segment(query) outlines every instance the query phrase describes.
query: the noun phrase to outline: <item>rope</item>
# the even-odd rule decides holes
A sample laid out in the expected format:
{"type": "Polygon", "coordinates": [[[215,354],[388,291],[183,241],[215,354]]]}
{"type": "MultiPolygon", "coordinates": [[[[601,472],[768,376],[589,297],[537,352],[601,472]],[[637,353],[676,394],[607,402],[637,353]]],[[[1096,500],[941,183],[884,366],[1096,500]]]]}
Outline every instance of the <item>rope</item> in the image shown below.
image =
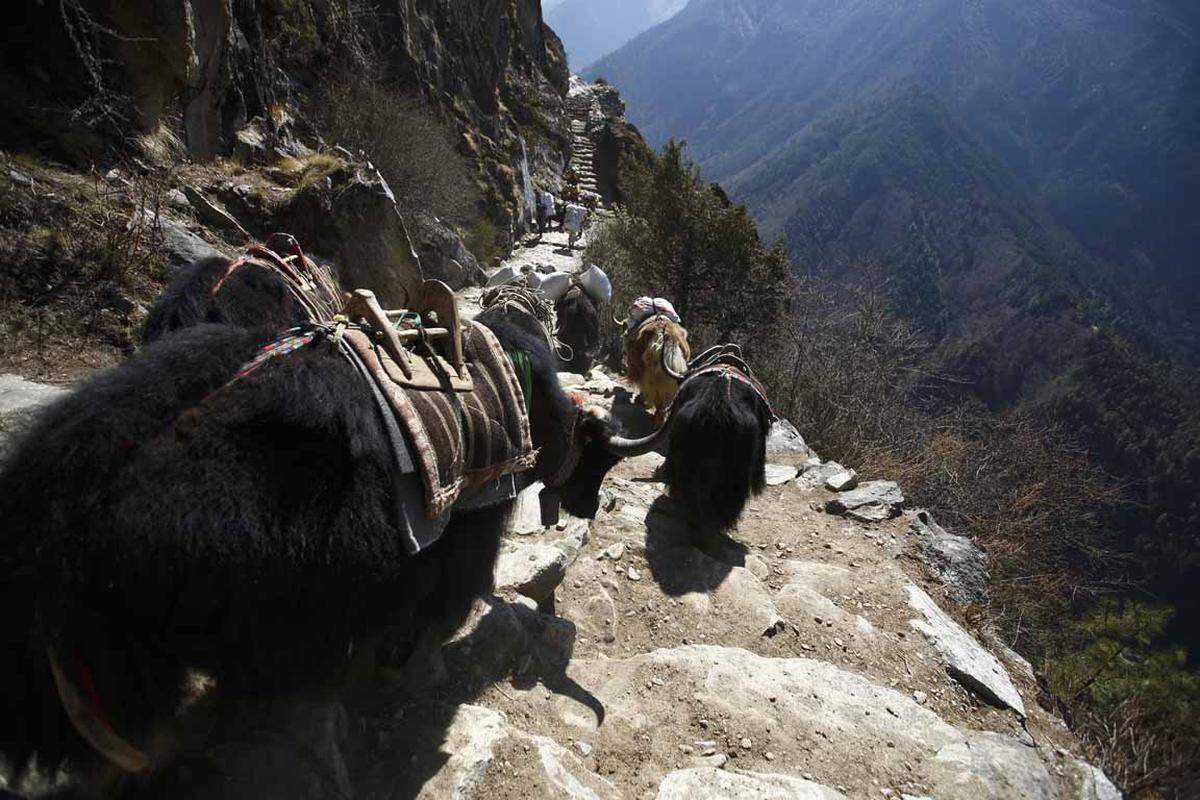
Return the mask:
{"type": "Polygon", "coordinates": [[[497,307],[506,313],[514,311],[533,317],[544,329],[547,344],[552,352],[560,352],[562,345],[557,339],[557,320],[553,306],[541,291],[515,284],[505,284],[486,290],[481,297],[481,308],[486,311],[497,307]]]}

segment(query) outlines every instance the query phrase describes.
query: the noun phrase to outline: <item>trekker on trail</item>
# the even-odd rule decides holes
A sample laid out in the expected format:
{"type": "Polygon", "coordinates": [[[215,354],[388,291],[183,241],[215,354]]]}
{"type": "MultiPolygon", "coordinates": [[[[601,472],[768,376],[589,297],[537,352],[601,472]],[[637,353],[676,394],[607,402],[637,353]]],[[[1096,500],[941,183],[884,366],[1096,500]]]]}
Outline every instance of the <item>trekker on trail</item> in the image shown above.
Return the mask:
{"type": "Polygon", "coordinates": [[[567,205],[564,223],[564,227],[568,233],[568,249],[574,249],[576,243],[581,236],[588,216],[588,211],[584,206],[574,203],[567,205]]]}
{"type": "Polygon", "coordinates": [[[555,214],[557,200],[549,190],[540,192],[538,199],[537,217],[539,236],[545,233],[550,227],[555,214]]]}

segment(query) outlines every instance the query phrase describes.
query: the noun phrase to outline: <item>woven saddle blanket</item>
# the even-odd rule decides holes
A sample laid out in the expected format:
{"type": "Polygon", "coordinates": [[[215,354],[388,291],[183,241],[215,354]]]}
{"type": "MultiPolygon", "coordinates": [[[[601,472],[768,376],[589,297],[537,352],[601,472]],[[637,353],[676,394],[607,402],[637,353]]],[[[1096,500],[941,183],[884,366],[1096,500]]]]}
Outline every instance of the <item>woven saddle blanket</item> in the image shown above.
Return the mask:
{"type": "Polygon", "coordinates": [[[343,334],[387,400],[415,456],[416,467],[421,476],[427,517],[434,518],[446,511],[464,490],[480,487],[511,474],[533,469],[537,454],[532,445],[528,413],[518,376],[495,335],[483,325],[472,322],[463,324],[463,353],[475,390],[461,393],[448,388],[431,390],[399,386],[390,379],[380,359],[385,357],[369,336],[359,330],[348,330],[343,334]]]}

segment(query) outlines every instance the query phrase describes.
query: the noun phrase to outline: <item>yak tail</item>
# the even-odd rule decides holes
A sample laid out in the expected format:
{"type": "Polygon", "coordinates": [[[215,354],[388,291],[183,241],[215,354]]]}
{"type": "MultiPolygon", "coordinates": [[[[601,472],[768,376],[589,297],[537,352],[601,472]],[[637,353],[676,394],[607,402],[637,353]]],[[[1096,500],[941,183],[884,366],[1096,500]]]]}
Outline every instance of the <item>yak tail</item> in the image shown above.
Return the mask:
{"type": "Polygon", "coordinates": [[[695,530],[721,533],[734,528],[751,496],[761,493],[765,484],[765,440],[769,424],[759,398],[744,384],[718,377],[690,380],[677,402],[670,438],[669,455],[665,468],[669,493],[695,530]]]}

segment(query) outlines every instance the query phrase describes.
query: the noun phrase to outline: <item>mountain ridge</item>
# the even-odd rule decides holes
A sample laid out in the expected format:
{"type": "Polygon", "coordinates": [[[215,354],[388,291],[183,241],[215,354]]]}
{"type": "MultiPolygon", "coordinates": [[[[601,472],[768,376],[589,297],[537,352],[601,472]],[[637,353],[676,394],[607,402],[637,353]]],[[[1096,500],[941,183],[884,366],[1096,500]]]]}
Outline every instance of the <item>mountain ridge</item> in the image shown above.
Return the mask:
{"type": "Polygon", "coordinates": [[[602,6],[595,0],[560,0],[546,8],[546,21],[562,39],[576,70],[581,70],[600,58],[623,45],[644,31],[670,18],[687,5],[688,0],[603,0],[602,6]]]}
{"type": "Polygon", "coordinates": [[[671,136],[687,138],[698,162],[712,180],[728,181],[783,144],[807,122],[849,101],[907,78],[927,86],[1010,169],[1032,198],[1100,258],[1141,270],[1185,296],[1189,308],[1200,307],[1200,285],[1189,266],[1199,240],[1185,213],[1200,195],[1200,170],[1189,146],[1199,129],[1195,101],[1182,101],[1196,81],[1196,16],[1174,3],[1090,5],[1072,0],[1047,0],[1018,8],[994,1],[975,4],[941,0],[911,10],[870,1],[849,4],[783,3],[778,0],[696,0],[681,14],[596,63],[586,74],[601,75],[622,88],[631,119],[655,146],[671,136]]]}

